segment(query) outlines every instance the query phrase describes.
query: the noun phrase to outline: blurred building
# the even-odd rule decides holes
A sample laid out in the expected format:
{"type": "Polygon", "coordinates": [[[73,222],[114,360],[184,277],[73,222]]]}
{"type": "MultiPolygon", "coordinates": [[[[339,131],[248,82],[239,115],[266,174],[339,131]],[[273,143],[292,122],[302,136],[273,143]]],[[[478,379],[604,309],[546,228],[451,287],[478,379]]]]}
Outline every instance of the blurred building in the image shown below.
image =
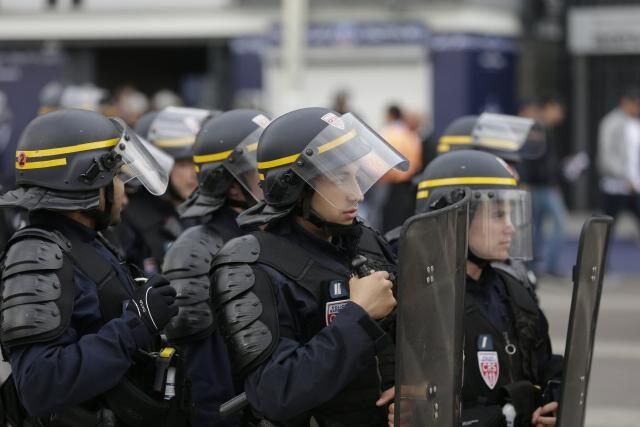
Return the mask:
{"type": "MultiPolygon", "coordinates": [[[[573,140],[576,148],[587,151],[592,159],[596,159],[597,131],[599,122],[605,114],[616,106],[625,87],[640,85],[640,4],[637,0],[572,0],[567,12],[567,46],[571,55],[571,87],[573,110],[573,140]]],[[[582,206],[597,206],[598,190],[598,177],[594,169],[579,184],[577,205],[582,206]]]]}
{"type": "MultiPolygon", "coordinates": [[[[292,100],[283,95],[280,53],[281,4],[280,0],[184,0],[179,2],[163,0],[3,0],[0,4],[0,42],[2,47],[40,47],[44,45],[64,54],[64,79],[74,83],[92,82],[111,91],[123,84],[130,84],[150,95],[164,87],[179,93],[187,103],[224,109],[238,103],[258,103],[278,114],[297,103],[328,104],[336,91],[346,87],[362,115],[374,122],[381,123],[383,106],[396,99],[411,109],[432,113],[434,101],[439,102],[441,97],[460,100],[460,106],[452,109],[475,110],[483,108],[512,110],[514,103],[493,87],[491,74],[506,67],[508,74],[513,75],[512,58],[515,49],[514,38],[520,34],[520,2],[511,0],[424,1],[416,0],[309,0],[308,48],[305,53],[304,99],[292,100]],[[475,75],[488,91],[460,99],[458,95],[468,88],[475,75]],[[457,88],[457,93],[437,94],[437,88],[450,85],[457,88]],[[446,67],[456,66],[440,76],[439,58],[446,67]],[[487,70],[488,79],[481,74],[487,70]]],[[[451,111],[441,118],[446,121],[458,111],[451,111]]]]}

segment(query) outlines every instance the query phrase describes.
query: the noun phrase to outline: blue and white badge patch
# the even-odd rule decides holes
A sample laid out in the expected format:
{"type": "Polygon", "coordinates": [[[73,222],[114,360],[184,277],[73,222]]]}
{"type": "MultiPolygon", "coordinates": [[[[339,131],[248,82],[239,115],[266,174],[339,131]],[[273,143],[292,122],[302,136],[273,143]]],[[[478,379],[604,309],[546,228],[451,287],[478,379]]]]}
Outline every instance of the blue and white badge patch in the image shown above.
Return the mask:
{"type": "Polygon", "coordinates": [[[487,387],[492,390],[494,389],[498,381],[500,371],[498,355],[496,351],[478,351],[477,355],[480,373],[487,387]]]}
{"type": "Polygon", "coordinates": [[[345,281],[340,279],[336,279],[329,282],[329,294],[331,299],[344,298],[348,296],[348,290],[345,281]]]}
{"type": "Polygon", "coordinates": [[[347,304],[350,300],[346,299],[344,300],[335,301],[331,302],[327,302],[326,305],[325,317],[326,325],[330,325],[337,315],[345,308],[347,304]]]}

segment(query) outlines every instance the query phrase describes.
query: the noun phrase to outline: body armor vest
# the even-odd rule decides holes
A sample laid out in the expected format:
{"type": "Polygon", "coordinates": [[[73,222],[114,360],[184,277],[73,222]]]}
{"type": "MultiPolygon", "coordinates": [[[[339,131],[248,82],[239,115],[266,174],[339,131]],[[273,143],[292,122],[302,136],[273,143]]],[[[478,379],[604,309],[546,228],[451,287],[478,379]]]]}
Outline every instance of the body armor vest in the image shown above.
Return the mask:
{"type": "MultiPolygon", "coordinates": [[[[34,225],[16,232],[10,241],[10,247],[2,263],[3,277],[2,285],[3,345],[25,345],[53,340],[60,336],[67,328],[72,314],[75,293],[73,267],[77,268],[96,284],[100,309],[104,323],[121,316],[123,302],[131,297],[131,290],[122,284],[111,263],[97,253],[95,248],[72,234],[68,236],[56,230],[50,231],[34,225]],[[55,322],[48,319],[33,328],[21,327],[23,317],[31,318],[31,313],[50,312],[55,322]],[[55,291],[43,292],[43,286],[55,291]]],[[[176,398],[171,402],[157,401],[149,395],[153,384],[139,385],[142,378],[148,378],[148,371],[154,367],[156,360],[148,359],[134,364],[127,374],[115,388],[85,404],[92,408],[103,406],[98,402],[105,401],[106,405],[119,419],[115,426],[134,426],[142,422],[160,426],[164,425],[179,426],[187,425],[189,405],[182,400],[184,379],[182,368],[176,371],[176,398]]],[[[90,420],[98,420],[94,409],[84,409],[84,404],[48,420],[31,418],[23,420],[28,426],[30,422],[45,426],[66,426],[89,425],[90,420]],[[69,422],[67,416],[75,421],[69,422]]],[[[108,241],[101,242],[113,253],[108,241]]],[[[130,278],[130,287],[135,286],[130,278]]]]}
{"type": "MultiPolygon", "coordinates": [[[[300,246],[280,236],[265,232],[256,232],[242,238],[246,240],[246,249],[235,248],[236,257],[243,253],[254,253],[252,263],[264,265],[274,269],[312,294],[317,305],[301,314],[301,336],[293,336],[293,331],[283,330],[276,323],[269,325],[269,320],[263,320],[270,332],[271,339],[277,341],[279,336],[288,337],[304,343],[312,338],[322,329],[327,326],[346,304],[349,299],[348,283],[351,273],[348,262],[344,264],[328,259],[320,259],[300,246]],[[253,249],[249,248],[248,242],[255,239],[253,249]]],[[[391,357],[377,357],[363,362],[366,366],[365,372],[330,401],[310,411],[306,421],[295,421],[292,425],[308,425],[308,418],[314,417],[320,426],[386,426],[386,409],[373,406],[383,389],[392,385],[393,359],[393,347],[389,346],[391,357]]],[[[382,269],[395,274],[395,263],[384,245],[384,241],[373,231],[363,226],[363,231],[357,253],[366,256],[370,269],[382,269]]],[[[254,355],[252,362],[245,363],[246,343],[231,339],[229,347],[234,367],[243,366],[245,375],[269,357],[274,348],[264,345],[262,354],[254,355]]],[[[217,265],[230,262],[223,248],[220,258],[215,261],[217,265]]],[[[228,340],[230,328],[223,319],[221,326],[222,333],[228,340]]],[[[216,277],[217,293],[226,293],[219,288],[224,280],[221,274],[216,277]]],[[[257,283],[261,280],[261,269],[252,269],[257,283]]],[[[263,307],[262,312],[273,312],[269,307],[263,307]]],[[[263,306],[268,298],[258,298],[263,306]]],[[[226,319],[232,319],[233,315],[226,315],[226,319]]],[[[265,277],[262,281],[270,281],[265,277]]],[[[261,287],[256,285],[253,289],[261,287]]]]}
{"type": "Polygon", "coordinates": [[[517,279],[496,268],[499,278],[504,282],[508,298],[508,305],[512,314],[512,324],[509,331],[498,330],[484,315],[471,297],[467,294],[464,319],[465,333],[465,359],[464,363],[463,406],[501,404],[504,397],[501,389],[515,382],[525,380],[537,385],[539,379],[538,352],[546,338],[539,336],[538,325],[539,309],[530,292],[517,279]]]}

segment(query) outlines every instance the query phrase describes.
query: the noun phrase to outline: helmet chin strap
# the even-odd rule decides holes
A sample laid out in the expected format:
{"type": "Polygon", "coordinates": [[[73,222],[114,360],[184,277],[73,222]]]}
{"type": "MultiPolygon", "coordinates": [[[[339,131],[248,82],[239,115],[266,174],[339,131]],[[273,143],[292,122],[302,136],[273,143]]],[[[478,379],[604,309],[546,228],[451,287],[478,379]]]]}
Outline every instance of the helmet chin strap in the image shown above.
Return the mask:
{"type": "Polygon", "coordinates": [[[111,212],[114,204],[114,185],[112,180],[104,189],[104,198],[105,200],[104,209],[97,208],[92,210],[87,213],[95,222],[95,231],[101,231],[105,229],[110,225],[112,220],[111,216],[111,212]]]}
{"type": "Polygon", "coordinates": [[[471,262],[483,270],[487,265],[491,264],[489,263],[491,262],[478,256],[470,249],[472,248],[468,248],[467,260],[471,262]]]}

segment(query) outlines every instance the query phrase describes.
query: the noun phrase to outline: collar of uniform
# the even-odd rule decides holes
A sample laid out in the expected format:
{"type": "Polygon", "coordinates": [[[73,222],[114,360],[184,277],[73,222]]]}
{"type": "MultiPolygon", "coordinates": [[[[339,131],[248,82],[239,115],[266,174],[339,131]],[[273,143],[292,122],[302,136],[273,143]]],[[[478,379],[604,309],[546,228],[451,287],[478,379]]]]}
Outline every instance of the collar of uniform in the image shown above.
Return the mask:
{"type": "Polygon", "coordinates": [[[286,238],[317,254],[319,259],[323,259],[329,254],[331,258],[343,266],[349,267],[347,263],[351,261],[345,259],[345,252],[330,242],[322,239],[309,232],[295,221],[293,216],[290,221],[283,221],[276,232],[286,238]]]}
{"type": "Polygon", "coordinates": [[[41,210],[30,214],[30,224],[35,225],[41,225],[46,227],[44,228],[52,228],[60,230],[63,234],[72,233],[79,237],[83,242],[89,242],[96,239],[97,235],[96,231],[62,214],[52,211],[41,210]]]}

